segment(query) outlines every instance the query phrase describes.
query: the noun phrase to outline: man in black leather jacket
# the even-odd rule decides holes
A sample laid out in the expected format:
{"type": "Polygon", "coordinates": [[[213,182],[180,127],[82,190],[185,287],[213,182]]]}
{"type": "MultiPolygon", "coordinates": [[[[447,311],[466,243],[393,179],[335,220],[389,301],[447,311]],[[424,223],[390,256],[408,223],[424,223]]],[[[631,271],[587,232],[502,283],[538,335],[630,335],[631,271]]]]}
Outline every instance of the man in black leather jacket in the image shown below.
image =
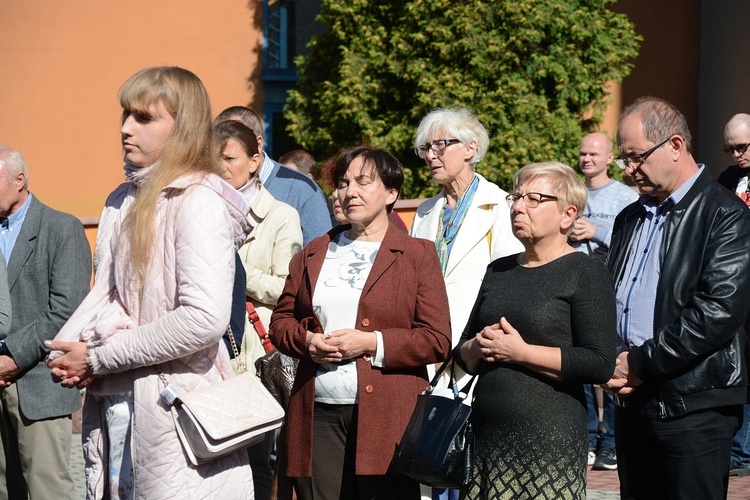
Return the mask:
{"type": "Polygon", "coordinates": [[[742,406],[747,400],[748,371],[745,358],[747,303],[750,293],[750,212],[738,198],[715,182],[705,166],[696,164],[691,153],[691,136],[683,115],[667,101],[649,97],[639,99],[624,110],[617,135],[621,157],[616,161],[634,181],[642,197],[622,211],[616,218],[608,263],[617,289],[618,327],[622,349],[613,378],[606,384],[616,399],[615,430],[622,498],[726,498],[732,438],[741,421],[742,406]]]}

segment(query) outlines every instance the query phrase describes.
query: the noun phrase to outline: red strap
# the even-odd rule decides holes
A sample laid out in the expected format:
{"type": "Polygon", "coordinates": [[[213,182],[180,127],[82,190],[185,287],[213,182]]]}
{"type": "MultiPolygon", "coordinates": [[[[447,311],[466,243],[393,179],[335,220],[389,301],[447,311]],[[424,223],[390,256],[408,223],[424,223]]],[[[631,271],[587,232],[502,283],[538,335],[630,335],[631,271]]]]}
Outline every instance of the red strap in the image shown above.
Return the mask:
{"type": "Polygon", "coordinates": [[[250,301],[246,301],[246,308],[250,322],[252,323],[261,341],[265,351],[267,353],[274,349],[267,332],[259,317],[259,316],[253,305],[250,301]]]}

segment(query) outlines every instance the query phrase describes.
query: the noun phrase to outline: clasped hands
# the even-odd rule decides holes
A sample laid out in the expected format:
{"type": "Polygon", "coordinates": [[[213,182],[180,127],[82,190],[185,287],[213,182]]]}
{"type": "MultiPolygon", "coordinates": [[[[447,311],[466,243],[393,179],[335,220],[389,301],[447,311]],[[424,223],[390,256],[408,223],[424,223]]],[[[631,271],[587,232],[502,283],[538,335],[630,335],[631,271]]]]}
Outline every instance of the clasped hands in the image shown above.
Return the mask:
{"type": "Polygon", "coordinates": [[[624,351],[618,355],[614,372],[611,379],[606,383],[600,385],[602,389],[614,395],[621,397],[625,397],[630,396],[637,387],[643,384],[643,380],[633,371],[630,368],[628,360],[629,351],[624,351]]]}
{"type": "Polygon", "coordinates": [[[318,333],[308,332],[308,350],[314,362],[319,363],[337,363],[345,360],[352,359],[365,355],[374,355],[377,347],[376,334],[372,332],[365,332],[353,329],[343,329],[325,333],[318,333]]]}
{"type": "Polygon", "coordinates": [[[523,360],[526,350],[529,346],[523,339],[517,330],[507,321],[503,316],[498,323],[484,327],[474,338],[471,348],[486,362],[496,362],[519,363],[523,360]]]}
{"type": "Polygon", "coordinates": [[[64,353],[52,359],[48,356],[46,363],[51,370],[53,380],[64,387],[71,388],[85,388],[95,379],[91,367],[87,361],[87,343],[81,342],[45,341],[45,346],[53,351],[59,351],[64,353]]]}

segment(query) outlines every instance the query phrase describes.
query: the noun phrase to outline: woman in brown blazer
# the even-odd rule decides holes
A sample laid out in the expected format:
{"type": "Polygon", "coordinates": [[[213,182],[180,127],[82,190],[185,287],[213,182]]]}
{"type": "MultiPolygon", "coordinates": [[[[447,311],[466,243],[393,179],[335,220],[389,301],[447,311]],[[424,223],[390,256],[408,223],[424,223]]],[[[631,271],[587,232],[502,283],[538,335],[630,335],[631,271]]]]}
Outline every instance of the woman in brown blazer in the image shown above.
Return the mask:
{"type": "Polygon", "coordinates": [[[392,471],[390,464],[417,400],[427,383],[426,365],[444,360],[451,347],[450,317],[443,279],[433,242],[409,237],[389,223],[389,215],[403,184],[403,170],[398,160],[385,151],[362,145],[343,152],[328,164],[335,191],[350,225],[342,225],[310,243],[292,259],[286,285],[272,316],[269,336],[281,352],[300,359],[287,418],[288,475],[295,479],[298,499],[380,498],[387,499],[418,499],[419,484],[392,471]]]}

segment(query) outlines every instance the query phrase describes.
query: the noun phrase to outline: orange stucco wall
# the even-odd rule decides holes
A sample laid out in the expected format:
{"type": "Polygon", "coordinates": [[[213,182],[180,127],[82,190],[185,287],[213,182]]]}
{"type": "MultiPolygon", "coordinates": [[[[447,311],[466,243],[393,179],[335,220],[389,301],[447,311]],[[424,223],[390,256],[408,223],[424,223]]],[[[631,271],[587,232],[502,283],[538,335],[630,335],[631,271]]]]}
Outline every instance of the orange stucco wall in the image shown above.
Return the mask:
{"type": "MultiPolygon", "coordinates": [[[[22,152],[30,168],[30,188],[43,202],[84,219],[91,238],[105,197],[122,179],[117,92],[121,84],[138,69],[152,65],[178,65],[192,70],[203,80],[211,97],[215,113],[232,104],[248,104],[260,111],[263,105],[260,80],[262,0],[131,0],[125,3],[106,0],[0,0],[0,142],[22,152]]],[[[720,130],[731,113],[750,110],[742,76],[748,71],[736,64],[749,42],[723,33],[740,31],[742,15],[750,10],[747,0],[665,0],[650,3],[639,0],[617,0],[611,8],[627,14],[645,39],[631,75],[620,85],[612,85],[612,101],[601,129],[614,136],[621,108],[645,93],[672,100],[684,113],[695,138],[697,158],[716,168],[723,167],[720,130]]],[[[411,222],[414,202],[397,208],[408,226],[411,222]]]]}
{"type": "Polygon", "coordinates": [[[124,2],[93,0],[0,0],[0,143],[17,149],[24,157],[29,167],[30,189],[41,200],[51,206],[83,218],[98,216],[108,193],[123,180],[119,131],[120,109],[117,98],[118,89],[128,77],[143,67],[157,65],[177,65],[191,70],[202,79],[210,95],[215,114],[233,104],[250,104],[260,109],[261,96],[256,85],[260,58],[262,2],[243,0],[131,0],[124,2]]]}

